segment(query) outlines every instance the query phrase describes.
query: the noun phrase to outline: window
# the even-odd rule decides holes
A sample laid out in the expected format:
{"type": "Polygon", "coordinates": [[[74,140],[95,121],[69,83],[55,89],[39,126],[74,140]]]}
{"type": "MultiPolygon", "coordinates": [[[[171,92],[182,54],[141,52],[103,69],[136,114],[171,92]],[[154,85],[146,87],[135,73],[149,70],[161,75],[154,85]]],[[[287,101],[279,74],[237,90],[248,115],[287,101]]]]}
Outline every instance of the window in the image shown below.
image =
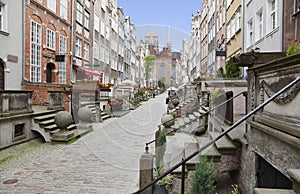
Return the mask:
{"type": "Polygon", "coordinates": [[[277,12],[276,1],[274,0],[268,0],[268,4],[269,16],[268,22],[269,22],[268,26],[269,30],[270,31],[274,30],[277,26],[277,12]]]}
{"type": "MultiPolygon", "coordinates": [[[[66,84],[66,62],[60,62],[59,67],[59,83],[62,84],[66,84]]],[[[64,36],[60,35],[60,39],[59,41],[60,49],[59,47],[60,54],[66,54],[67,48],[66,50],[67,42],[67,38],[64,36]]]]}
{"type": "Polygon", "coordinates": [[[236,31],[240,29],[241,27],[241,18],[240,9],[238,9],[236,13],[236,31]]]}
{"type": "Polygon", "coordinates": [[[252,45],[253,43],[253,22],[251,18],[248,22],[248,46],[252,45]]]}
{"type": "Polygon", "coordinates": [[[94,27],[95,31],[100,32],[100,21],[99,16],[95,14],[94,19],[94,27]]]}
{"type": "Polygon", "coordinates": [[[30,43],[30,81],[33,82],[41,82],[41,40],[42,42],[41,33],[41,25],[35,22],[36,21],[31,21],[30,43]]]}
{"type": "Polygon", "coordinates": [[[100,46],[98,42],[96,41],[94,41],[94,57],[95,59],[99,59],[100,53],[100,46]]]}
{"type": "Polygon", "coordinates": [[[6,23],[7,19],[6,15],[7,17],[6,10],[6,5],[1,3],[0,1],[0,31],[7,31],[7,27],[6,23]]]}
{"type": "Polygon", "coordinates": [[[76,48],[75,50],[75,54],[78,58],[79,57],[83,56],[81,55],[82,43],[80,39],[78,38],[76,38],[76,46],[75,44],[76,48]]]}
{"type": "Polygon", "coordinates": [[[258,40],[262,38],[263,36],[263,13],[261,9],[260,11],[256,13],[256,20],[257,26],[256,24],[257,29],[256,36],[256,40],[258,40]]]}
{"type": "Polygon", "coordinates": [[[89,60],[89,44],[88,43],[84,43],[84,54],[83,58],[87,60],[89,60]]]}
{"type": "Polygon", "coordinates": [[[48,0],[47,3],[48,8],[55,13],[56,13],[56,0],[48,0]]]}
{"type": "Polygon", "coordinates": [[[235,19],[235,15],[234,15],[231,20],[231,36],[234,36],[236,31],[236,28],[235,23],[236,25],[235,19]]]}
{"type": "Polygon", "coordinates": [[[55,42],[56,40],[56,36],[55,31],[53,31],[49,29],[47,29],[47,37],[46,42],[47,48],[54,50],[55,50],[55,46],[56,46],[55,42]]]}
{"type": "Polygon", "coordinates": [[[89,12],[85,11],[85,15],[83,16],[85,16],[84,27],[89,30],[90,19],[90,15],[89,12]]]}
{"type": "Polygon", "coordinates": [[[68,7],[68,0],[61,0],[60,3],[60,17],[65,18],[63,19],[67,19],[68,7]]]}
{"type": "Polygon", "coordinates": [[[22,124],[16,124],[14,125],[14,129],[13,140],[17,140],[23,138],[27,137],[26,136],[25,129],[25,123],[20,123],[22,124]]]}
{"type": "Polygon", "coordinates": [[[231,33],[230,20],[227,25],[227,37],[228,37],[227,41],[229,41],[231,36],[231,33]]]}
{"type": "Polygon", "coordinates": [[[76,21],[81,24],[82,24],[83,16],[83,6],[78,2],[77,1],[76,14],[76,21]]]}

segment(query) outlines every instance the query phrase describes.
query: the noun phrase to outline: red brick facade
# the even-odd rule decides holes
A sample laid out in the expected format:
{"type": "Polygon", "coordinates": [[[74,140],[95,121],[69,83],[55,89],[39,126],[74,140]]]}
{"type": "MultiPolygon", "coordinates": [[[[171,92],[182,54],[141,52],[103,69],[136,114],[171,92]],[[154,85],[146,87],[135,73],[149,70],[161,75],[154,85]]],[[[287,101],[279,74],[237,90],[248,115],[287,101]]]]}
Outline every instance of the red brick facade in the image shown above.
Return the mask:
{"type": "MultiPolygon", "coordinates": [[[[71,48],[71,3],[74,1],[67,1],[68,3],[67,20],[60,17],[60,0],[56,0],[56,14],[47,7],[47,0],[42,0],[41,2],[34,0],[29,0],[31,1],[26,1],[27,3],[25,7],[25,19],[26,17],[25,26],[25,67],[24,72],[26,81],[22,83],[22,90],[33,90],[35,94],[32,95],[40,97],[35,99],[34,98],[33,103],[41,105],[48,100],[48,96],[47,92],[48,90],[57,91],[55,90],[63,91],[67,86],[70,82],[70,76],[71,58],[70,54],[71,48]],[[31,24],[32,20],[42,26],[41,27],[42,34],[41,41],[41,82],[30,82],[30,77],[31,69],[30,71],[31,43],[31,24]],[[60,36],[66,37],[66,51],[65,55],[66,69],[66,84],[59,84],[59,68],[60,62],[55,62],[55,55],[60,54],[60,36]],[[55,32],[55,49],[51,49],[47,48],[47,28],[55,32]]],[[[65,97],[67,101],[67,93],[65,97]]],[[[66,104],[66,110],[68,110],[67,106],[66,104]]]]}

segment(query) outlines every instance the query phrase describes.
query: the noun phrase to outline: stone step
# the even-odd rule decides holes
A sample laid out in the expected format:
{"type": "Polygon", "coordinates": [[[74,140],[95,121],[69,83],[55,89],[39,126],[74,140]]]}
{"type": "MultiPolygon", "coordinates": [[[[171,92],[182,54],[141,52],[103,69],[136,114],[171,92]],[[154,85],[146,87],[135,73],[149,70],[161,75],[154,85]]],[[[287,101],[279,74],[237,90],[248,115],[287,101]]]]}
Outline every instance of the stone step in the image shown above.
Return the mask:
{"type": "Polygon", "coordinates": [[[47,126],[55,124],[54,123],[54,119],[50,119],[48,120],[44,120],[46,121],[39,122],[39,125],[43,128],[47,126]]]}
{"type": "MultiPolygon", "coordinates": [[[[243,123],[239,125],[227,134],[228,137],[233,141],[238,141],[244,144],[247,144],[247,141],[245,137],[246,129],[245,123],[243,123]]],[[[226,130],[227,128],[222,127],[222,131],[226,130]]]]}
{"type": "MultiPolygon", "coordinates": [[[[221,154],[216,148],[214,145],[212,145],[202,151],[200,154],[201,155],[206,156],[209,160],[211,159],[215,162],[216,162],[220,161],[221,155],[221,154]]],[[[202,145],[203,146],[207,144],[207,143],[211,141],[212,140],[208,137],[203,137],[203,136],[201,137],[197,137],[198,142],[199,146],[199,150],[200,149],[202,145]]]]}
{"type": "MultiPolygon", "coordinates": [[[[216,141],[214,145],[215,145],[219,152],[226,154],[234,154],[235,152],[236,147],[233,143],[227,136],[223,136],[222,138],[217,141],[216,141]]],[[[211,138],[214,139],[221,133],[218,132],[209,132],[211,138]]]]}
{"type": "Polygon", "coordinates": [[[72,124],[68,126],[67,129],[68,130],[72,130],[76,129],[76,124],[72,124]]]}
{"type": "Polygon", "coordinates": [[[51,125],[46,126],[43,128],[47,131],[53,131],[58,129],[58,126],[56,124],[53,124],[51,125]]]}
{"type": "Polygon", "coordinates": [[[196,116],[195,117],[199,118],[201,115],[199,112],[194,112],[192,113],[196,116]]]}
{"type": "MultiPolygon", "coordinates": [[[[184,145],[184,153],[185,157],[186,157],[192,154],[199,149],[199,147],[198,143],[192,142],[185,142],[184,145]]],[[[193,158],[186,162],[187,169],[189,170],[193,170],[195,169],[195,165],[200,162],[199,161],[200,154],[197,155],[193,157],[193,158]]]]}
{"type": "Polygon", "coordinates": [[[34,121],[37,123],[38,123],[45,120],[51,119],[55,117],[55,114],[47,114],[43,115],[34,117],[34,121]]]}
{"type": "Polygon", "coordinates": [[[254,194],[296,194],[293,190],[279,189],[275,189],[259,188],[254,188],[254,194]]]}
{"type": "Polygon", "coordinates": [[[111,115],[107,115],[107,114],[103,116],[101,116],[101,118],[103,121],[107,119],[111,118],[111,115]]]}
{"type": "Polygon", "coordinates": [[[191,122],[192,121],[194,120],[195,122],[196,117],[193,115],[191,114],[188,116],[191,122]]]}

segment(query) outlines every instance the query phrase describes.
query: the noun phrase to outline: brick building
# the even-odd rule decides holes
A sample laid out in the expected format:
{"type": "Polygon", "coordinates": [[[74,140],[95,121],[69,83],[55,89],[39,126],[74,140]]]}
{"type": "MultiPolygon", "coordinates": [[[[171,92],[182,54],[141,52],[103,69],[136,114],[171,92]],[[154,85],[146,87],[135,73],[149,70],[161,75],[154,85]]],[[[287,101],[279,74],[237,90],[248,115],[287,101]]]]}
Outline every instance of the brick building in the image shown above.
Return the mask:
{"type": "MultiPolygon", "coordinates": [[[[24,79],[22,83],[22,90],[33,90],[33,105],[44,105],[48,100],[48,91],[65,91],[64,100],[66,102],[68,96],[67,91],[69,87],[70,79],[71,63],[70,59],[71,29],[72,25],[71,20],[71,13],[72,1],[64,0],[31,0],[25,2],[25,44],[24,79]]],[[[65,108],[68,108],[68,104],[65,104],[65,108]]]]}

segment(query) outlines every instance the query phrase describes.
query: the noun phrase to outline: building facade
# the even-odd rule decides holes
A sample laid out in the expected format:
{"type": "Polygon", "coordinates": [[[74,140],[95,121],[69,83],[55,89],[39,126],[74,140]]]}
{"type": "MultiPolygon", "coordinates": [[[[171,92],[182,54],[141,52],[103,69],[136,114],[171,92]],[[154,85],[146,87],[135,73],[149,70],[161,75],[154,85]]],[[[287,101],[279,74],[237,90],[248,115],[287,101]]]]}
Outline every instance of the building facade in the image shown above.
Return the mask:
{"type": "Polygon", "coordinates": [[[1,44],[0,55],[0,90],[21,90],[21,82],[23,77],[23,73],[22,69],[23,65],[24,39],[25,40],[23,35],[24,31],[23,18],[24,20],[24,1],[16,0],[4,0],[0,2],[0,40],[1,44]],[[19,10],[21,11],[14,11],[19,10]]]}
{"type": "Polygon", "coordinates": [[[64,0],[31,0],[25,2],[25,30],[24,35],[25,39],[24,58],[24,79],[22,83],[22,90],[33,90],[33,104],[40,105],[44,105],[48,100],[48,91],[65,91],[64,99],[67,101],[67,93],[66,91],[70,82],[71,70],[71,40],[72,14],[71,16],[72,1],[64,0]]]}

